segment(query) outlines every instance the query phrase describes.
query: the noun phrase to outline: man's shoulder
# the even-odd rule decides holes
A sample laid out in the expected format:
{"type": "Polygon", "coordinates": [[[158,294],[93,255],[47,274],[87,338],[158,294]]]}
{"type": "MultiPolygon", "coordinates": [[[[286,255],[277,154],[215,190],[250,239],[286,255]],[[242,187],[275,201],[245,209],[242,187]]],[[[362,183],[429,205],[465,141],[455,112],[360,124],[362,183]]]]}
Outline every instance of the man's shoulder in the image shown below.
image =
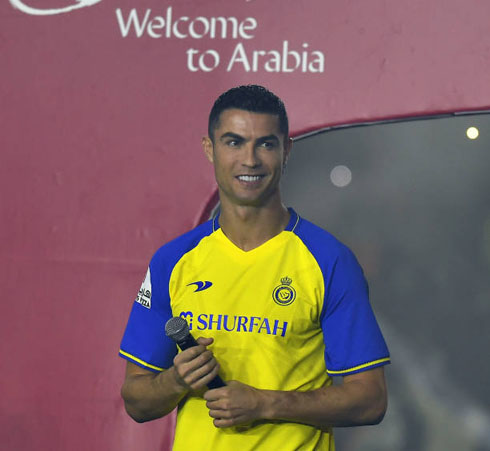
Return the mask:
{"type": "Polygon", "coordinates": [[[152,264],[166,264],[177,261],[185,254],[196,247],[204,237],[208,236],[213,233],[213,221],[210,220],[190,230],[162,245],[154,254],[152,260],[152,264]]]}
{"type": "Polygon", "coordinates": [[[302,217],[294,230],[294,232],[310,250],[331,255],[337,255],[351,252],[349,248],[331,233],[325,229],[302,217]]]}
{"type": "Polygon", "coordinates": [[[315,259],[324,273],[325,274],[329,273],[337,268],[337,272],[348,274],[360,274],[362,270],[355,255],[347,245],[342,242],[329,232],[321,227],[305,219],[301,218],[295,230],[294,231],[308,249],[315,259]]]}

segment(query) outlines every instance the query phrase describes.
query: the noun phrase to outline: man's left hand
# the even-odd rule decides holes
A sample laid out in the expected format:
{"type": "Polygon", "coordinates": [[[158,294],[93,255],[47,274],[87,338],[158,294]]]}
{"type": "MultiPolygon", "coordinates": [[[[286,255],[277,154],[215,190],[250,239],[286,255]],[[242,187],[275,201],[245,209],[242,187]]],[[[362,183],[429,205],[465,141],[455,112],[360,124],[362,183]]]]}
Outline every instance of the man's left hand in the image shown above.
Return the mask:
{"type": "Polygon", "coordinates": [[[236,381],[228,381],[227,386],[207,391],[204,395],[204,399],[207,401],[206,405],[209,410],[209,415],[214,418],[213,422],[216,427],[221,428],[247,424],[255,420],[261,418],[262,404],[262,396],[261,391],[250,386],[236,381]]]}

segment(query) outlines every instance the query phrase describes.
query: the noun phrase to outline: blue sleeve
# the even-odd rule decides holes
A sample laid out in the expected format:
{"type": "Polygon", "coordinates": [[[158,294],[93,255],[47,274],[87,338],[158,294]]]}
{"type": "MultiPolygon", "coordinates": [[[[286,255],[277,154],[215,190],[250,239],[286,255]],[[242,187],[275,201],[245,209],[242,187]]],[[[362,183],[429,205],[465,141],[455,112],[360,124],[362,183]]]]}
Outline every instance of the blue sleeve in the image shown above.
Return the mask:
{"type": "Polygon", "coordinates": [[[173,358],[177,352],[175,343],[166,336],[164,328],[167,320],[172,317],[168,288],[156,275],[162,274],[153,259],[149,266],[147,274],[134,302],[119,351],[120,356],[146,369],[157,372],[169,368],[173,363],[173,358]]]}
{"type": "Polygon", "coordinates": [[[369,302],[368,287],[361,268],[352,252],[343,245],[325,278],[325,296],[321,320],[321,324],[324,336],[326,365],[328,373],[332,375],[347,375],[371,369],[389,363],[389,352],[369,302]]]}
{"type": "Polygon", "coordinates": [[[323,275],[324,290],[325,291],[320,319],[325,345],[325,360],[327,371],[330,375],[347,375],[371,369],[378,366],[384,365],[390,362],[389,352],[369,302],[368,287],[361,268],[352,252],[334,237],[323,229],[301,218],[295,231],[312,254],[319,266],[323,275]]]}
{"type": "Polygon", "coordinates": [[[175,343],[165,335],[165,323],[173,316],[171,308],[169,289],[169,283],[171,272],[179,260],[187,252],[197,246],[201,239],[213,232],[212,221],[209,221],[162,246],[155,254],[150,263],[147,274],[133,306],[121,344],[119,352],[120,356],[144,368],[157,372],[170,368],[173,364],[173,359],[178,352],[175,343]]]}

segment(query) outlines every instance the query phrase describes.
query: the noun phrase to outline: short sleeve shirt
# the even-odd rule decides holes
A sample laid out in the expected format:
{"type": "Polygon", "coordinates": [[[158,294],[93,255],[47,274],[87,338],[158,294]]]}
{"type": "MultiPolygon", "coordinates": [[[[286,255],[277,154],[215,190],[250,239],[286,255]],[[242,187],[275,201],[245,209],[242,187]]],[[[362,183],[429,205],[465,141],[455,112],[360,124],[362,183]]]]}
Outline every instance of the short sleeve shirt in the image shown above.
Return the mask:
{"type": "MultiPolygon", "coordinates": [[[[135,301],[121,345],[120,355],[136,364],[153,371],[162,371],[170,367],[177,352],[176,346],[165,334],[165,322],[173,316],[185,317],[193,336],[215,338],[211,349],[220,364],[220,376],[225,380],[237,380],[260,389],[308,391],[331,384],[331,375],[348,375],[390,363],[389,353],[369,302],[367,284],[361,268],[352,252],[329,233],[300,217],[290,208],[291,218],[285,230],[257,248],[245,252],[231,242],[219,226],[219,218],[211,220],[165,245],[157,251],[150,263],[146,277],[135,301]]],[[[174,450],[229,450],[277,449],[334,450],[332,430],[322,431],[312,426],[289,422],[260,422],[241,428],[219,429],[214,426],[201,395],[189,395],[179,408],[174,450]]]]}

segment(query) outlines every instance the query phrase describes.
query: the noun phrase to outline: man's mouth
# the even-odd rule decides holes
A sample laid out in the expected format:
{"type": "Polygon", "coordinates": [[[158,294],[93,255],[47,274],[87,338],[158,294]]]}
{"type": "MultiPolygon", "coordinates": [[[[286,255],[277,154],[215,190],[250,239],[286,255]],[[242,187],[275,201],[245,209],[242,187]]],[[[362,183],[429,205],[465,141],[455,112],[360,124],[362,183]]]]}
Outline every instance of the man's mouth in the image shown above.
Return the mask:
{"type": "Polygon", "coordinates": [[[259,180],[265,176],[261,175],[240,175],[236,177],[241,181],[250,182],[254,182],[259,180]]]}

